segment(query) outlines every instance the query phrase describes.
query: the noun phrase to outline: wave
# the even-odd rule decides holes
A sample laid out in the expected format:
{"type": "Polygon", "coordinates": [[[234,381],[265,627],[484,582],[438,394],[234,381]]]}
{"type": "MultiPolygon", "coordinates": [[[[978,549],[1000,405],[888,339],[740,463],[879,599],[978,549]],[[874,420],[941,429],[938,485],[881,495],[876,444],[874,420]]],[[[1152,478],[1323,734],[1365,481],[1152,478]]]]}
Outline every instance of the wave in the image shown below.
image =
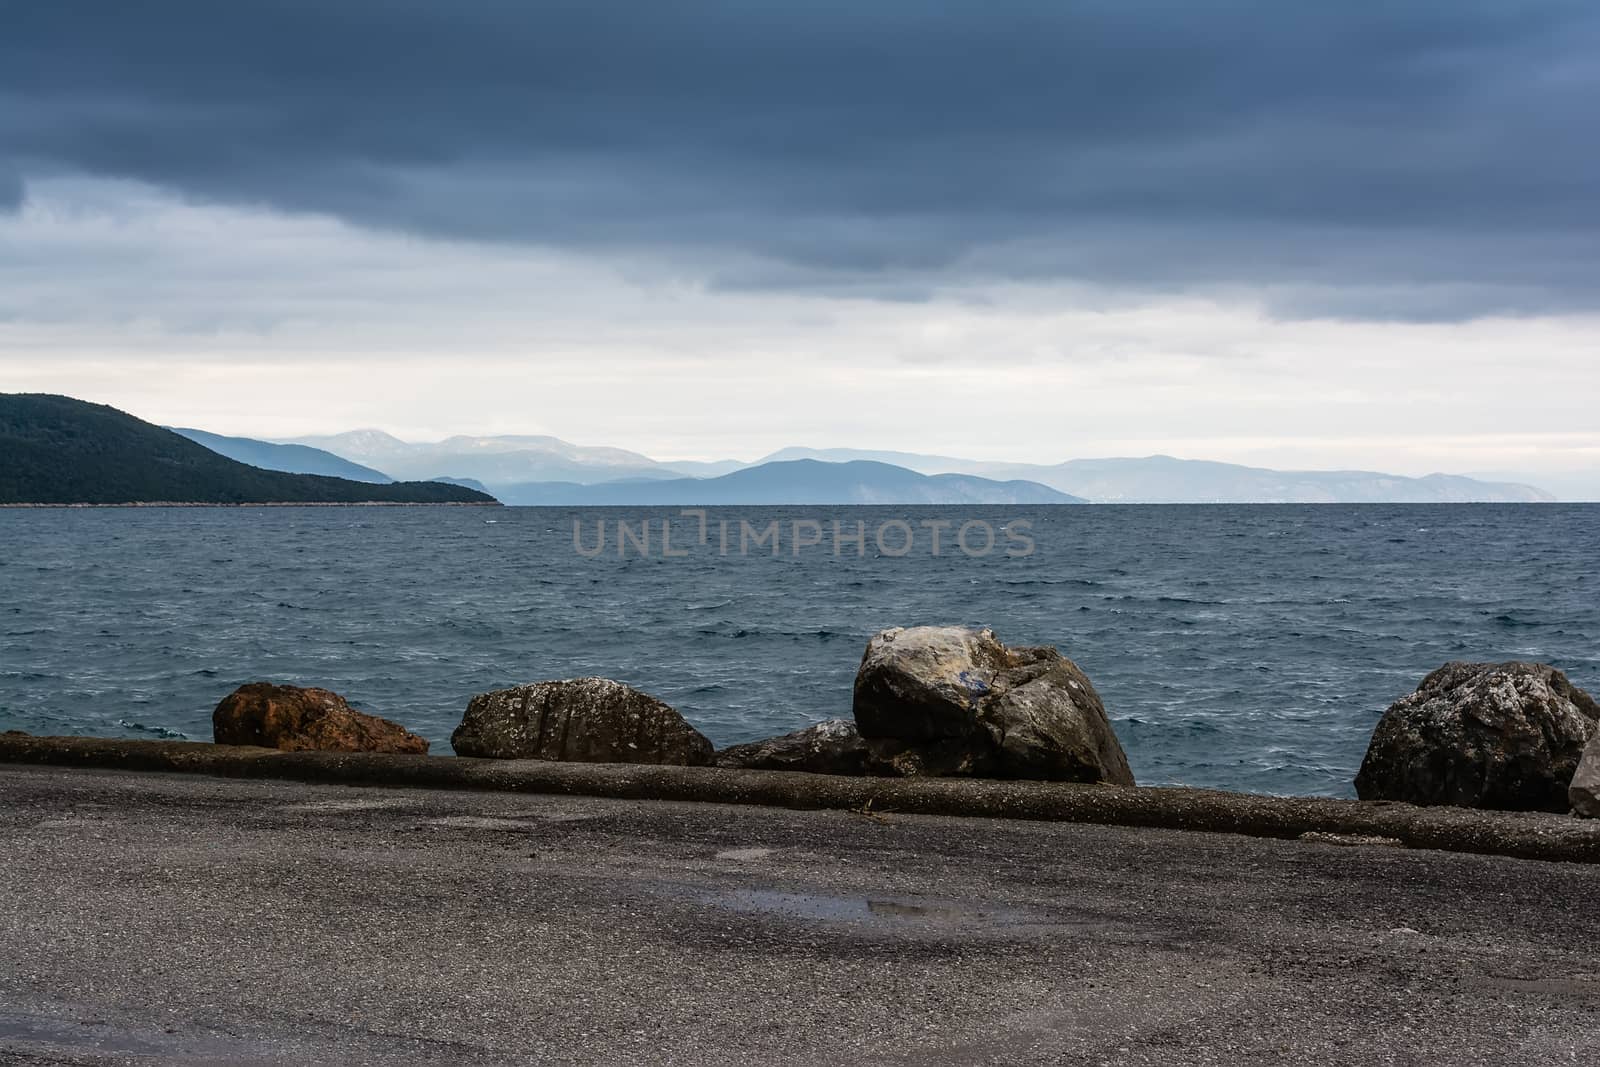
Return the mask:
{"type": "Polygon", "coordinates": [[[162,739],[175,740],[190,740],[189,735],[180,731],[160,726],[153,726],[122,718],[115,721],[117,725],[127,730],[151,735],[162,739]]]}

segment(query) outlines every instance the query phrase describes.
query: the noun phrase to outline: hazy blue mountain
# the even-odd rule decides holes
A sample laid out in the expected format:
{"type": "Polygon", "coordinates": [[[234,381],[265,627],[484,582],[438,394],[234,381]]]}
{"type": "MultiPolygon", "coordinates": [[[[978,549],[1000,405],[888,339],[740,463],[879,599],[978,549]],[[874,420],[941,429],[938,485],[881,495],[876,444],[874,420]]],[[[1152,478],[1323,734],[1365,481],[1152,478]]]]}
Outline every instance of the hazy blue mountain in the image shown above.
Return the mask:
{"type": "Polygon", "coordinates": [[[709,479],[632,480],[586,485],[560,481],[495,487],[495,495],[507,504],[589,505],[792,505],[895,504],[1068,504],[1085,502],[1028,480],[1000,481],[962,475],[925,475],[901,467],[875,462],[828,463],[810,459],[763,464],[709,479]]]}
{"type": "MultiPolygon", "coordinates": [[[[1138,458],[1081,459],[1050,465],[974,460],[942,455],[879,450],[788,447],[749,465],[734,460],[661,462],[629,450],[575,445],[550,436],[460,436],[429,444],[411,444],[374,429],[298,440],[355,462],[375,466],[395,476],[422,479],[442,477],[474,480],[505,501],[572,496],[571,486],[654,480],[679,483],[686,476],[709,481],[774,464],[806,460],[837,464],[857,462],[877,463],[924,475],[962,475],[1003,482],[1030,482],[1094,502],[1181,503],[1534,502],[1555,499],[1551,494],[1515,478],[1494,480],[1439,474],[1418,478],[1367,471],[1287,471],[1157,455],[1138,458]]],[[[1586,491],[1577,483],[1561,495],[1586,491]]],[[[663,492],[681,495],[681,486],[663,492]]]]}
{"type": "Polygon", "coordinates": [[[1283,471],[1208,461],[1184,460],[1166,456],[1075,460],[1049,467],[1014,464],[985,464],[984,471],[992,477],[1029,477],[1058,489],[1099,502],[1244,503],[1347,503],[1536,502],[1553,500],[1550,494],[1531,486],[1477,481],[1466,477],[1437,474],[1416,478],[1366,471],[1283,471]]]}
{"type": "Polygon", "coordinates": [[[664,470],[691,477],[706,478],[716,477],[758,465],[736,460],[699,461],[689,460],[661,461],[660,467],[664,470]]]}
{"type": "Polygon", "coordinates": [[[773,455],[788,458],[804,456],[832,461],[893,459],[887,461],[924,473],[953,472],[997,479],[1028,479],[1095,502],[1192,503],[1527,502],[1549,501],[1553,495],[1531,485],[1439,474],[1418,478],[1364,471],[1283,471],[1210,461],[1184,460],[1161,455],[1138,458],[1080,459],[1052,465],[979,461],[932,455],[861,450],[787,448],[773,455]]]}
{"type": "Polygon", "coordinates": [[[1479,481],[1505,482],[1535,485],[1553,494],[1558,500],[1573,502],[1600,502],[1600,468],[1588,470],[1573,470],[1533,473],[1522,471],[1504,471],[1468,472],[1466,476],[1479,481]]]}
{"type": "Polygon", "coordinates": [[[867,450],[847,448],[812,448],[800,446],[789,446],[763,457],[757,463],[765,463],[809,459],[831,462],[865,461],[886,463],[927,474],[954,473],[978,473],[978,469],[985,466],[984,462],[945,456],[885,450],[867,450]]]}
{"type": "Polygon", "coordinates": [[[336,434],[308,436],[287,440],[281,443],[295,443],[318,448],[348,459],[379,459],[406,455],[415,447],[383,431],[374,429],[363,429],[336,434]]]}
{"type": "Polygon", "coordinates": [[[172,431],[228,458],[263,469],[291,473],[323,475],[379,484],[389,483],[395,480],[383,472],[350,461],[325,450],[299,444],[282,444],[241,437],[224,436],[192,428],[168,427],[172,431]]]}
{"type": "Polygon", "coordinates": [[[480,492],[489,493],[488,488],[482,483],[470,478],[458,478],[445,476],[429,479],[430,481],[466,487],[480,492]]]}
{"type": "Polygon", "coordinates": [[[434,483],[369,483],[333,477],[267,470],[235,461],[183,436],[110,407],[61,396],[41,394],[0,394],[0,503],[75,504],[182,503],[494,503],[493,498],[467,488],[434,483]]]}
{"type": "Polygon", "coordinates": [[[407,443],[378,430],[360,430],[333,435],[296,438],[293,442],[319,448],[356,463],[377,465],[396,477],[427,479],[442,477],[476,480],[497,490],[502,486],[535,481],[565,481],[585,484],[627,478],[677,478],[681,474],[641,454],[617,448],[578,446],[554,437],[534,435],[458,436],[431,443],[407,443]]]}

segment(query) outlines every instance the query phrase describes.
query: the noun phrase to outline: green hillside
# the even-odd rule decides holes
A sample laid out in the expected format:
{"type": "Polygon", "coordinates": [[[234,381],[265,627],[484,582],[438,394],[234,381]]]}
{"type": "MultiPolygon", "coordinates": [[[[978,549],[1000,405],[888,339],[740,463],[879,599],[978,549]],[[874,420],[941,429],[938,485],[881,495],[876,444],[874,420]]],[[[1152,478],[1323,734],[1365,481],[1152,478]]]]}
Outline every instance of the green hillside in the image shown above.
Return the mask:
{"type": "Polygon", "coordinates": [[[61,396],[41,394],[0,394],[0,504],[110,504],[160,502],[235,504],[258,503],[494,503],[493,498],[469,488],[436,482],[364,483],[333,477],[268,471],[228,459],[184,437],[114,409],[61,396]]]}

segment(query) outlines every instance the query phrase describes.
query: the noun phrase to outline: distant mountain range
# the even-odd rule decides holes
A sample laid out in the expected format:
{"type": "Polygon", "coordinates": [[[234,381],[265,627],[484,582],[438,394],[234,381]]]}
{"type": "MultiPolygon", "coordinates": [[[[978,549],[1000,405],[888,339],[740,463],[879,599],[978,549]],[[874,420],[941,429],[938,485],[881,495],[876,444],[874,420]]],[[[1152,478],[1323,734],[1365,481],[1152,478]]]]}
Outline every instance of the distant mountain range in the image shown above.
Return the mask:
{"type": "MultiPolygon", "coordinates": [[[[504,503],[517,505],[636,504],[851,504],[1077,503],[1073,497],[1021,479],[998,480],[954,475],[935,477],[888,464],[744,464],[732,461],[662,463],[642,454],[614,448],[580,446],[549,436],[454,437],[435,443],[414,445],[377,430],[362,430],[333,435],[304,437],[284,443],[378,468],[391,475],[484,487],[504,503]]],[[[261,455],[263,461],[290,462],[290,457],[261,455]]]]}
{"type": "MultiPolygon", "coordinates": [[[[411,444],[374,429],[297,440],[293,443],[327,449],[344,458],[400,477],[474,479],[507,503],[640,500],[650,493],[636,487],[588,493],[581,486],[648,481],[717,480],[732,473],[805,459],[830,463],[868,462],[925,475],[961,475],[998,483],[1030,483],[1097,503],[1290,503],[1537,502],[1555,499],[1551,494],[1520,482],[1438,474],[1417,478],[1365,471],[1285,471],[1163,456],[1074,460],[1052,465],[994,462],[919,453],[846,449],[786,448],[748,464],[733,460],[660,462],[634,451],[578,446],[549,436],[455,437],[433,444],[411,444]]],[[[862,482],[852,490],[861,497],[892,497],[910,490],[903,478],[872,488],[862,482]]],[[[763,498],[786,492],[794,503],[808,498],[810,483],[780,490],[770,475],[758,480],[763,498]]],[[[929,502],[960,503],[966,498],[953,482],[947,484],[953,496],[929,502]]],[[[679,499],[690,488],[679,483],[661,492],[679,499]]],[[[719,484],[755,491],[756,481],[719,484]]],[[[985,487],[984,492],[1004,497],[1005,491],[985,487]]]]}
{"type": "Polygon", "coordinates": [[[172,431],[230,459],[263,469],[294,473],[322,475],[378,484],[389,483],[395,480],[385,473],[350,461],[330,452],[298,444],[280,444],[239,437],[224,436],[190,428],[168,427],[172,431]]]}
{"type": "Polygon", "coordinates": [[[1465,472],[1465,476],[1478,481],[1505,482],[1534,485],[1553,494],[1560,501],[1600,501],[1600,467],[1586,469],[1570,469],[1558,471],[1543,471],[1536,473],[1525,471],[1477,471],[1465,472]]]}
{"type": "Polygon", "coordinates": [[[0,394],[0,503],[245,502],[490,502],[557,505],[832,504],[1292,503],[1541,502],[1555,497],[1522,482],[1440,474],[1416,478],[1364,471],[1284,471],[1162,456],[1074,460],[1052,465],[992,462],[910,452],[787,448],[749,464],[733,460],[661,462],[625,449],[579,446],[548,435],[458,436],[434,443],[409,443],[374,429],[274,443],[188,428],[167,431],[105,406],[40,394],[0,394]]]}
{"type": "Polygon", "coordinates": [[[470,489],[438,483],[374,484],[332,477],[266,470],[230,459],[179,434],[145,422],[116,409],[61,396],[38,394],[0,394],[0,504],[268,503],[494,503],[493,498],[470,489]]]}
{"type": "Polygon", "coordinates": [[[1186,460],[1160,455],[1138,458],[1079,459],[1053,465],[986,462],[911,453],[852,450],[788,448],[764,458],[761,462],[809,458],[835,462],[866,460],[894,463],[921,472],[952,471],[991,478],[1032,480],[1064,492],[1105,503],[1342,503],[1547,502],[1556,498],[1542,489],[1519,483],[1483,481],[1467,477],[1439,474],[1416,478],[1366,471],[1284,471],[1208,461],[1186,460]]]}
{"type": "Polygon", "coordinates": [[[486,485],[508,485],[527,482],[558,481],[588,483],[631,478],[680,478],[682,474],[644,455],[620,449],[578,446],[549,436],[453,437],[436,443],[410,444],[378,430],[361,430],[333,435],[296,438],[286,443],[309,446],[384,472],[394,478],[425,479],[440,477],[475,480],[486,485]]]}
{"type": "Polygon", "coordinates": [[[585,485],[567,482],[547,482],[495,487],[495,495],[507,504],[550,505],[764,505],[1085,504],[1085,500],[1024,480],[1001,481],[956,474],[925,475],[902,467],[867,461],[828,463],[809,459],[761,464],[716,477],[657,480],[636,479],[585,485]]]}

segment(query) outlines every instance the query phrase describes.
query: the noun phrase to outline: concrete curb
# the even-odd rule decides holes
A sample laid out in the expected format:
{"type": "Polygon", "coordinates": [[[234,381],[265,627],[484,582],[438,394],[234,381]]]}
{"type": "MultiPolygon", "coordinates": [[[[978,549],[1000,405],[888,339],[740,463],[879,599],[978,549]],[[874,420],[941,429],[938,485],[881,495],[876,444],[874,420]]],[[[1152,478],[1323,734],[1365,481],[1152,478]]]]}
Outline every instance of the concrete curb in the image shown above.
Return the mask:
{"type": "Polygon", "coordinates": [[[846,777],[789,772],[403,755],[294,752],[201,743],[0,734],[0,762],[377,786],[501,791],[772,806],[799,809],[865,809],[875,812],[1075,822],[1290,838],[1306,835],[1387,838],[1406,847],[1584,863],[1600,863],[1600,821],[1543,813],[1512,813],[1319,798],[1282,798],[1173,787],[1125,787],[963,779],[898,779],[846,777]]]}

